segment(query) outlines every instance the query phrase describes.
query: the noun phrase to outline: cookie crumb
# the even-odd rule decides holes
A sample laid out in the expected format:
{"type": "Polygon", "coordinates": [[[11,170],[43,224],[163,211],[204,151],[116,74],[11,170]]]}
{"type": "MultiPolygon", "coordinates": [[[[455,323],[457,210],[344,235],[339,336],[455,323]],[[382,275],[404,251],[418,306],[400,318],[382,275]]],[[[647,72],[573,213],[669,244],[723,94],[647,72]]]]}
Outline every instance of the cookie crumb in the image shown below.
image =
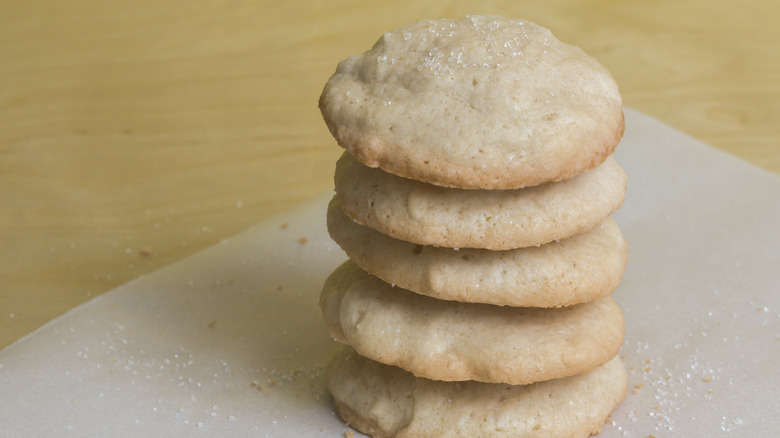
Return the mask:
{"type": "Polygon", "coordinates": [[[309,240],[305,237],[300,237],[298,241],[299,244],[306,244],[308,241],[309,240]]]}
{"type": "Polygon", "coordinates": [[[712,378],[710,377],[705,377],[701,379],[703,380],[702,381],[706,383],[708,383],[712,382],[712,378]]]}
{"type": "Polygon", "coordinates": [[[147,246],[139,250],[139,255],[143,258],[150,258],[153,254],[153,252],[151,248],[147,246]]]}
{"type": "Polygon", "coordinates": [[[216,320],[214,320],[210,321],[207,325],[207,327],[212,328],[216,325],[216,320]]]}
{"type": "Polygon", "coordinates": [[[280,229],[284,230],[288,228],[289,224],[286,222],[285,222],[281,224],[280,229]]]}
{"type": "Polygon", "coordinates": [[[644,385],[642,383],[638,383],[638,384],[634,386],[634,388],[632,392],[632,394],[637,395],[639,394],[644,385]]]}
{"type": "Polygon", "coordinates": [[[345,438],[354,438],[354,432],[350,429],[351,430],[347,430],[344,434],[345,438]]]}

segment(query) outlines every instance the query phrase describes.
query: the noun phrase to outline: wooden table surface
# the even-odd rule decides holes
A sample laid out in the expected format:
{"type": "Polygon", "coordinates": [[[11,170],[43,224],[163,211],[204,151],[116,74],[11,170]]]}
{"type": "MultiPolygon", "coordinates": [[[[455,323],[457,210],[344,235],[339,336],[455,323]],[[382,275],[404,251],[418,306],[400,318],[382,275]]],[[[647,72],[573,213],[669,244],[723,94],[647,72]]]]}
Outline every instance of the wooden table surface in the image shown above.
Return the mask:
{"type": "Polygon", "coordinates": [[[331,188],[333,164],[340,152],[321,120],[316,104],[322,87],[340,59],[367,49],[385,31],[418,19],[493,13],[528,19],[551,29],[561,40],[580,46],[614,72],[626,104],[769,171],[780,173],[780,3],[773,0],[605,1],[443,1],[397,0],[392,2],[342,1],[144,1],[140,2],[3,0],[0,17],[0,349],[75,306],[132,279],[175,262],[331,188]]]}

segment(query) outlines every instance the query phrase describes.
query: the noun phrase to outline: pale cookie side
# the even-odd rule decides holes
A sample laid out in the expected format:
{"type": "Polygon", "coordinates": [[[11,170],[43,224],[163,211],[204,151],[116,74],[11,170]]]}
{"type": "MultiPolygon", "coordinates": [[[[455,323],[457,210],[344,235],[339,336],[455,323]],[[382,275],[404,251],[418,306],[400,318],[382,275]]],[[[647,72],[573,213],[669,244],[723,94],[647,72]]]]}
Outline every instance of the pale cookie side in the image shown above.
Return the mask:
{"type": "Polygon", "coordinates": [[[605,68],[579,48],[560,42],[546,29],[530,22],[499,17],[470,16],[462,19],[422,21],[404,26],[383,35],[370,50],[342,61],[324,87],[319,102],[324,121],[339,144],[368,166],[381,168],[388,172],[442,186],[472,189],[512,189],[566,179],[597,166],[614,151],[624,132],[622,100],[613,77],[605,68]]]}
{"type": "Polygon", "coordinates": [[[457,437],[578,438],[584,438],[600,432],[609,414],[626,397],[627,373],[619,356],[585,374],[528,385],[516,386],[475,382],[442,382],[418,378],[396,367],[386,366],[359,356],[348,348],[336,355],[326,371],[326,383],[341,417],[353,427],[376,438],[446,438],[457,437]]]}
{"type": "Polygon", "coordinates": [[[541,246],[501,251],[465,248],[456,251],[450,248],[418,245],[393,238],[350,220],[343,212],[338,198],[334,197],[328,208],[327,219],[329,233],[353,262],[365,270],[387,282],[412,291],[440,299],[522,307],[560,307],[589,301],[609,295],[616,289],[622,278],[627,260],[627,245],[617,225],[611,218],[588,231],[557,242],[552,242],[541,246]]]}
{"type": "Polygon", "coordinates": [[[345,152],[337,162],[334,180],[336,193],[341,201],[344,212],[353,220],[394,238],[418,244],[455,248],[479,248],[502,250],[541,245],[590,230],[619,208],[625,197],[627,176],[612,156],[599,167],[563,181],[515,190],[466,190],[441,187],[397,176],[364,165],[345,152]]]}
{"type": "Polygon", "coordinates": [[[454,381],[474,380],[497,383],[523,384],[563,377],[583,372],[602,364],[617,354],[623,342],[624,324],[622,312],[610,297],[568,307],[551,309],[506,307],[438,300],[392,286],[368,274],[352,263],[345,263],[335,270],[324,284],[320,300],[324,320],[334,338],[351,346],[362,355],[382,363],[398,366],[418,376],[437,380],[454,381]]]}

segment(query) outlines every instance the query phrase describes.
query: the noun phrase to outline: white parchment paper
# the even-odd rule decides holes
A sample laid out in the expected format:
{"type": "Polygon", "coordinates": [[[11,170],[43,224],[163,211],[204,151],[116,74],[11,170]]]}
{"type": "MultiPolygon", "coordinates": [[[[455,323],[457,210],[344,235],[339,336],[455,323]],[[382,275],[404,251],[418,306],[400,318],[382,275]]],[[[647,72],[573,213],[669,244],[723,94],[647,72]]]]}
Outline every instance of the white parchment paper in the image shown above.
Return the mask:
{"type": "MultiPolygon", "coordinates": [[[[346,257],[327,235],[324,218],[329,192],[291,211],[268,220],[208,250],[96,298],[0,352],[0,437],[98,436],[193,436],[342,437],[348,429],[333,411],[322,381],[323,367],[339,346],[330,340],[321,321],[317,301],[323,279],[346,257]]],[[[627,200],[615,217],[630,245],[630,261],[623,282],[613,296],[624,311],[627,328],[623,357],[629,369],[629,394],[604,427],[602,437],[704,437],[723,436],[760,437],[780,435],[780,273],[780,178],[719,152],[640,113],[627,109],[627,131],[615,157],[630,176],[627,200]]]]}

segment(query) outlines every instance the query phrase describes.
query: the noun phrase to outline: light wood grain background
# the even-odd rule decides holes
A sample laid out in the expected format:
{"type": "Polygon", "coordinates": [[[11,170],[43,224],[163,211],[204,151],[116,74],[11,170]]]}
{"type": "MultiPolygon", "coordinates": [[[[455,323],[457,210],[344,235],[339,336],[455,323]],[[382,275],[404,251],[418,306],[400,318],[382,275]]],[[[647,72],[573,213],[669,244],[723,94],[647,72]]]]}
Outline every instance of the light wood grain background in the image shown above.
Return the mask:
{"type": "Polygon", "coordinates": [[[0,5],[0,281],[0,349],[71,308],[132,279],[186,257],[279,212],[331,188],[333,164],[340,152],[321,121],[316,105],[320,90],[340,59],[368,48],[385,31],[418,19],[493,13],[531,20],[551,29],[561,40],[580,46],[613,71],[626,104],[769,171],[780,172],[780,3],[771,0],[555,1],[318,1],[107,1],[1,0],[0,5]]]}

